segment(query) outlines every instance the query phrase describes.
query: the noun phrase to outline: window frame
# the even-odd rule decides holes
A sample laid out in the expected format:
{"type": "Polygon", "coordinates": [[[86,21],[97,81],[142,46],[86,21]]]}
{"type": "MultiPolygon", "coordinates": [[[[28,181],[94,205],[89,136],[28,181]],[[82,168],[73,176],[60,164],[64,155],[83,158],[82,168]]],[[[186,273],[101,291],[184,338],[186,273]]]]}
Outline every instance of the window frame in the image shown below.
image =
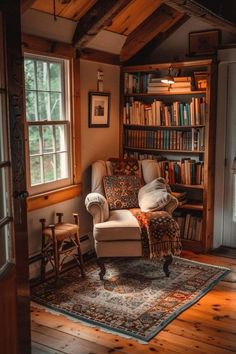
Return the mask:
{"type": "MultiPolygon", "coordinates": [[[[81,195],[81,143],[80,112],[79,76],[80,70],[80,61],[76,54],[76,50],[70,45],[65,44],[56,46],[52,41],[30,35],[23,34],[23,50],[24,56],[30,55],[41,56],[60,59],[60,58],[69,60],[69,71],[68,76],[70,93],[71,125],[71,143],[72,179],[71,183],[63,187],[32,195],[27,198],[27,210],[30,211],[52,205],[75,197],[81,195]],[[54,45],[57,50],[50,50],[54,45]]],[[[28,141],[26,141],[25,148],[26,150],[27,160],[29,159],[28,150],[28,141]]],[[[29,177],[29,170],[27,165],[27,180],[29,177]]],[[[25,123],[25,130],[27,133],[27,127],[25,123]]]]}
{"type": "MultiPolygon", "coordinates": [[[[30,195],[35,195],[57,189],[65,187],[72,184],[73,179],[72,162],[72,154],[71,133],[72,135],[71,126],[71,109],[70,94],[69,71],[70,62],[66,59],[51,57],[47,55],[41,55],[29,53],[25,53],[24,58],[34,60],[34,67],[37,60],[45,62],[48,64],[53,62],[61,64],[61,80],[62,88],[61,86],[62,100],[62,112],[63,120],[46,120],[28,121],[25,116],[26,134],[27,143],[26,146],[26,150],[27,186],[30,195]],[[31,185],[30,161],[29,140],[29,127],[35,126],[44,127],[49,126],[53,127],[57,125],[63,125],[67,131],[65,135],[67,140],[67,149],[68,177],[66,178],[42,183],[35,185],[31,185]]],[[[37,86],[37,77],[35,74],[36,87],[34,91],[36,92],[36,99],[38,102],[38,94],[41,90],[37,86]]],[[[40,155],[44,156],[43,151],[40,155]]],[[[38,110],[38,103],[37,105],[37,112],[38,110]]],[[[49,89],[49,93],[51,92],[49,89]]],[[[25,90],[26,93],[26,87],[25,90]]]]}

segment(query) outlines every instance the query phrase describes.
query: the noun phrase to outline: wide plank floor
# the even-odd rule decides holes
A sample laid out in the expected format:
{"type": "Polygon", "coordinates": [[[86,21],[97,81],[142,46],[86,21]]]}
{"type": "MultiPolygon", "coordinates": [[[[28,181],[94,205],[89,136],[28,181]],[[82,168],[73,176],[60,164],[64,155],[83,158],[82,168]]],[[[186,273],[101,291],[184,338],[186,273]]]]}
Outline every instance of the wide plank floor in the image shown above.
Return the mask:
{"type": "Polygon", "coordinates": [[[142,344],[135,340],[122,338],[121,336],[106,333],[96,328],[90,327],[69,319],[62,315],[55,315],[38,308],[31,307],[32,315],[32,354],[59,354],[57,353],[76,354],[135,353],[135,354],[144,353],[182,353],[196,354],[203,353],[223,354],[236,352],[236,259],[225,258],[212,255],[199,255],[189,252],[184,252],[184,257],[202,262],[229,267],[233,271],[225,279],[220,282],[208,293],[199,301],[181,314],[153,339],[147,344],[142,344]]]}

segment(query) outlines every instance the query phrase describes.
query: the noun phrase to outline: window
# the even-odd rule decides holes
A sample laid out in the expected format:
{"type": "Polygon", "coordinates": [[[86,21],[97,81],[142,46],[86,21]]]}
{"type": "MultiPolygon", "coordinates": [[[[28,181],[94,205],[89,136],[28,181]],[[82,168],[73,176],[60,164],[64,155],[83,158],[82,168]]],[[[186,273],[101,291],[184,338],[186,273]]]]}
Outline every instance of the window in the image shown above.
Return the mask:
{"type": "Polygon", "coordinates": [[[26,111],[27,143],[28,187],[30,194],[33,195],[67,186],[73,183],[71,138],[72,134],[70,111],[70,94],[69,89],[70,85],[69,64],[69,60],[52,58],[44,56],[37,56],[26,53],[24,63],[25,85],[26,111]]]}
{"type": "Polygon", "coordinates": [[[10,184],[10,164],[8,146],[8,142],[7,127],[8,123],[7,110],[7,90],[5,76],[5,51],[4,40],[3,33],[4,35],[2,14],[0,11],[0,273],[2,268],[6,263],[14,258],[13,245],[12,209],[11,201],[10,197],[11,193],[10,184]]]}

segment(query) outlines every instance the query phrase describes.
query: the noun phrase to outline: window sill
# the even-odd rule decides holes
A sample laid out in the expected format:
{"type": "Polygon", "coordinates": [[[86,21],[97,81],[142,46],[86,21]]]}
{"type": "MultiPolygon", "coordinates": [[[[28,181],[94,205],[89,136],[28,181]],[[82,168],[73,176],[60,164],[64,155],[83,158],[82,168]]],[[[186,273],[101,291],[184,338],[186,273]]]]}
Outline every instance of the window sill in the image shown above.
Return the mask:
{"type": "Polygon", "coordinates": [[[71,185],[67,187],[48,192],[28,197],[27,202],[27,210],[28,212],[34,210],[47,207],[48,206],[62,202],[73,198],[81,194],[81,184],[77,184],[75,185],[71,185]]]}

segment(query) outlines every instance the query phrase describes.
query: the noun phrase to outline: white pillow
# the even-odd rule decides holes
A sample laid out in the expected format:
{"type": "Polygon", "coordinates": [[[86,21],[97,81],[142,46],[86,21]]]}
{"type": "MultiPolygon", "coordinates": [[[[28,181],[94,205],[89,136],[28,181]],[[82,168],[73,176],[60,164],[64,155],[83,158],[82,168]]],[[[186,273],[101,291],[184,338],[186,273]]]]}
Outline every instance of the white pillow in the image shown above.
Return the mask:
{"type": "Polygon", "coordinates": [[[140,188],[138,195],[138,200],[140,209],[145,212],[161,210],[162,209],[168,204],[172,197],[171,196],[168,192],[166,183],[164,178],[159,177],[147,184],[140,188]]]}
{"type": "Polygon", "coordinates": [[[150,159],[146,159],[141,161],[143,177],[143,178],[146,184],[161,176],[160,168],[158,162],[155,160],[150,159]]]}

